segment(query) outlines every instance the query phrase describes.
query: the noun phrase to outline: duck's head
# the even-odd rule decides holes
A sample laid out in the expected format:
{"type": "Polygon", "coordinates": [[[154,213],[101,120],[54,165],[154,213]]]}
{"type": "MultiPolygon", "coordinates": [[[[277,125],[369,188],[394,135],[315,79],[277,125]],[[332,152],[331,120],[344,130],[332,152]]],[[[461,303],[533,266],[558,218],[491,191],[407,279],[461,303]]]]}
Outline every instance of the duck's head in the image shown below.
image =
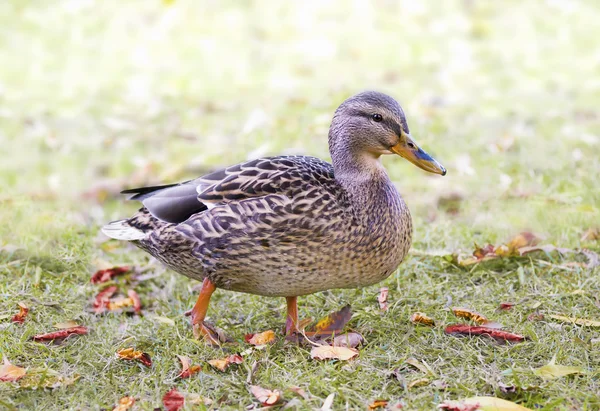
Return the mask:
{"type": "Polygon", "coordinates": [[[383,93],[368,91],[356,95],[343,102],[335,112],[329,134],[329,145],[332,158],[335,168],[337,162],[342,167],[352,161],[365,162],[378,159],[382,154],[397,154],[426,171],[442,175],[446,175],[446,169],[418,146],[410,134],[407,122],[403,110],[397,101],[383,93]]]}

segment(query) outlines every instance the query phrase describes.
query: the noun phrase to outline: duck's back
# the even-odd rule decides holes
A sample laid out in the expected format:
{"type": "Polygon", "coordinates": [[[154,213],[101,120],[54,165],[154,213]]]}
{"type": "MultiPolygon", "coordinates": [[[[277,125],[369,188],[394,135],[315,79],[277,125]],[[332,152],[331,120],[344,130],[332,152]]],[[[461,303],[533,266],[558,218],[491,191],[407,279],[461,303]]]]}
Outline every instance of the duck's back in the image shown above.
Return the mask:
{"type": "Polygon", "coordinates": [[[369,186],[366,193],[349,192],[336,181],[331,165],[317,158],[301,156],[282,156],[255,160],[234,166],[177,186],[156,189],[157,193],[138,190],[137,197],[147,206],[124,223],[144,233],[134,242],[178,272],[197,279],[207,277],[220,288],[269,296],[301,295],[332,288],[357,287],[375,283],[388,276],[402,260],[409,247],[411,230],[408,210],[389,181],[381,182],[382,187],[369,186]],[[166,214],[175,222],[163,222],[153,214],[153,207],[157,215],[166,214]],[[173,211],[168,204],[176,204],[180,209],[173,211]],[[198,203],[191,202],[193,196],[198,203]]]}

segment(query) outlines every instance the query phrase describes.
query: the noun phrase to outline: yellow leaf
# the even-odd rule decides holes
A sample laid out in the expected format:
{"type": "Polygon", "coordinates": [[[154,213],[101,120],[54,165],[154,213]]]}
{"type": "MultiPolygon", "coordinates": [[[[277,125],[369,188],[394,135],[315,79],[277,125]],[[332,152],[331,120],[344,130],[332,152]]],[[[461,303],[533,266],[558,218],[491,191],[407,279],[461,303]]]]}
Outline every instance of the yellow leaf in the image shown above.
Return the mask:
{"type": "Polygon", "coordinates": [[[268,330],[262,333],[250,334],[246,335],[245,339],[247,343],[257,346],[275,342],[275,334],[273,330],[268,330]]]}
{"type": "Polygon", "coordinates": [[[434,326],[435,324],[434,320],[425,314],[421,312],[416,312],[411,315],[410,320],[412,323],[417,324],[421,324],[429,326],[434,326]]]}
{"type": "Polygon", "coordinates": [[[542,378],[546,379],[550,379],[557,378],[573,374],[578,374],[585,373],[585,370],[581,367],[567,366],[559,365],[555,364],[556,358],[555,356],[548,364],[534,370],[534,374],[542,378]]]}
{"type": "Polygon", "coordinates": [[[559,315],[548,315],[547,317],[557,320],[583,326],[596,327],[600,327],[600,321],[570,317],[559,315]]]}
{"type": "Polygon", "coordinates": [[[4,358],[4,364],[0,368],[0,381],[12,382],[17,381],[21,378],[26,375],[26,369],[21,367],[16,366],[10,363],[7,358],[4,358]]]}
{"type": "Polygon", "coordinates": [[[429,383],[429,379],[427,378],[421,378],[410,382],[407,386],[408,389],[421,386],[426,385],[429,383]]]}
{"type": "Polygon", "coordinates": [[[79,326],[79,324],[73,320],[67,320],[69,321],[54,324],[54,327],[58,329],[66,329],[75,327],[79,326]]]}
{"type": "Polygon", "coordinates": [[[479,404],[478,409],[482,411],[531,411],[531,409],[524,407],[513,402],[498,398],[494,397],[474,397],[463,400],[465,404],[470,405],[479,404]]]}
{"type": "Polygon", "coordinates": [[[359,354],[358,350],[352,348],[336,346],[323,345],[321,346],[316,346],[311,349],[311,358],[315,359],[326,360],[330,359],[347,360],[353,358],[359,354]]]}

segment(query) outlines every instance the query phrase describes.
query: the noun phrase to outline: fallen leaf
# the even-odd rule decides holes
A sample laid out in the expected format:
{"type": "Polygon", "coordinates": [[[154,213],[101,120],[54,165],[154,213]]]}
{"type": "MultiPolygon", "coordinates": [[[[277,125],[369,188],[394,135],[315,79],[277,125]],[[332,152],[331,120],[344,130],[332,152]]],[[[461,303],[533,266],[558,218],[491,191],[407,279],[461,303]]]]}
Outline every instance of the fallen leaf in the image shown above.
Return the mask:
{"type": "Polygon", "coordinates": [[[141,301],[138,294],[135,290],[129,289],[127,292],[128,297],[132,300],[133,309],[136,314],[140,314],[141,312],[141,301]]]}
{"type": "Polygon", "coordinates": [[[379,292],[378,299],[380,310],[384,311],[388,311],[388,306],[387,302],[388,294],[389,290],[388,287],[382,287],[379,292]]]}
{"type": "Polygon", "coordinates": [[[536,246],[540,242],[540,238],[534,234],[530,232],[522,232],[514,237],[508,242],[507,246],[511,254],[516,254],[517,250],[523,247],[527,247],[536,246]]]}
{"type": "Polygon", "coordinates": [[[344,327],[351,318],[352,314],[350,305],[346,305],[340,310],[330,314],[326,317],[318,321],[312,330],[306,333],[306,335],[313,336],[319,336],[336,334],[341,333],[344,327]]]}
{"type": "Polygon", "coordinates": [[[0,368],[0,381],[9,382],[13,382],[17,381],[23,377],[27,373],[26,369],[18,366],[16,366],[9,362],[9,361],[5,356],[4,360],[4,364],[0,368]]]}
{"type": "Polygon", "coordinates": [[[323,404],[320,410],[323,411],[331,411],[332,409],[333,402],[335,397],[335,393],[332,393],[328,395],[323,404]]]}
{"type": "Polygon", "coordinates": [[[177,356],[180,361],[182,365],[182,370],[180,373],[177,377],[180,378],[188,378],[197,373],[202,369],[199,365],[191,365],[191,361],[190,357],[177,355],[177,356]]]}
{"type": "Polygon", "coordinates": [[[133,307],[134,303],[133,299],[132,299],[128,297],[121,296],[119,296],[115,298],[110,300],[106,306],[110,312],[111,311],[118,311],[128,307],[133,307]]]}
{"type": "Polygon", "coordinates": [[[479,247],[476,243],[475,245],[475,249],[472,254],[477,260],[481,260],[485,258],[486,257],[491,256],[495,257],[496,256],[494,247],[491,243],[483,247],[479,247]]]}
{"type": "Polygon", "coordinates": [[[214,346],[219,346],[223,343],[232,341],[222,330],[212,325],[205,321],[200,324],[193,325],[193,333],[195,338],[198,339],[202,337],[207,344],[214,346]]]}
{"type": "Polygon", "coordinates": [[[589,228],[589,229],[585,231],[581,238],[581,241],[594,241],[600,239],[600,228],[589,228]]]}
{"type": "Polygon", "coordinates": [[[364,337],[360,334],[355,332],[352,332],[340,335],[335,337],[332,343],[333,346],[355,348],[364,342],[364,337]]]}
{"type": "Polygon", "coordinates": [[[410,320],[412,323],[425,325],[430,326],[434,326],[435,324],[434,320],[425,314],[421,312],[416,312],[411,315],[410,320]]]}
{"type": "Polygon", "coordinates": [[[502,325],[498,323],[489,320],[484,316],[476,311],[465,308],[457,307],[453,307],[452,311],[456,317],[465,319],[473,321],[478,324],[479,324],[488,328],[502,328],[502,325]]]}
{"type": "Polygon", "coordinates": [[[547,364],[543,366],[533,370],[534,374],[544,379],[552,379],[561,377],[573,374],[582,374],[586,372],[582,367],[570,366],[556,365],[556,357],[554,356],[551,361],[547,364]]]}
{"type": "Polygon", "coordinates": [[[117,286],[110,286],[105,288],[96,295],[93,305],[95,314],[99,314],[102,313],[108,309],[108,305],[110,301],[110,298],[114,295],[117,290],[117,286]]]}
{"type": "Polygon", "coordinates": [[[531,411],[530,409],[506,400],[494,397],[473,397],[460,401],[454,401],[448,400],[438,405],[438,408],[450,411],[478,411],[476,410],[485,411],[531,411]]]}
{"type": "Polygon", "coordinates": [[[88,328],[84,326],[78,326],[74,327],[62,329],[63,330],[43,334],[39,334],[30,338],[34,341],[48,341],[59,340],[64,339],[72,335],[84,335],[88,333],[88,328]]]}
{"type": "Polygon", "coordinates": [[[130,396],[125,396],[119,400],[118,404],[114,407],[112,411],[127,411],[131,409],[135,403],[135,398],[130,396]]]}
{"type": "Polygon", "coordinates": [[[268,330],[262,333],[250,334],[246,334],[244,338],[247,343],[257,346],[264,345],[275,342],[275,334],[273,330],[268,330]]]}
{"type": "Polygon", "coordinates": [[[582,326],[595,327],[600,327],[600,321],[579,318],[569,317],[561,315],[547,315],[547,317],[554,319],[559,321],[566,322],[582,326]]]}
{"type": "Polygon", "coordinates": [[[488,336],[500,342],[521,342],[526,340],[527,338],[523,336],[505,331],[481,326],[472,326],[464,324],[453,324],[455,325],[450,325],[445,328],[445,333],[453,335],[478,336],[488,336]]]}
{"type": "Polygon", "coordinates": [[[309,398],[305,390],[300,387],[296,386],[292,386],[288,388],[291,391],[295,393],[301,397],[306,400],[307,399],[309,398]]]}
{"type": "Polygon", "coordinates": [[[23,302],[19,302],[18,305],[19,309],[19,313],[16,314],[12,317],[11,322],[16,323],[20,324],[24,323],[26,316],[28,315],[29,309],[23,302]]]}
{"type": "Polygon", "coordinates": [[[502,310],[507,311],[512,309],[515,305],[515,303],[509,302],[503,302],[502,304],[501,302],[498,308],[500,310],[502,310]]]}
{"type": "Polygon", "coordinates": [[[359,354],[358,350],[353,348],[332,346],[326,345],[321,345],[319,346],[314,346],[311,350],[311,358],[315,359],[324,360],[334,359],[343,360],[348,360],[355,357],[359,354]]]}
{"type": "Polygon", "coordinates": [[[64,376],[53,370],[45,368],[36,368],[32,369],[28,369],[27,374],[19,382],[19,386],[22,388],[26,388],[35,390],[47,388],[53,389],[61,387],[65,387],[71,385],[79,379],[80,375],[76,374],[71,377],[64,376]]]}
{"type": "Polygon", "coordinates": [[[377,399],[368,405],[368,409],[371,410],[380,409],[378,408],[383,408],[387,407],[389,401],[387,400],[377,399]]]}
{"type": "Polygon", "coordinates": [[[80,325],[75,321],[73,320],[69,320],[67,321],[54,324],[54,327],[58,329],[67,329],[77,327],[80,325]]]}
{"type": "Polygon", "coordinates": [[[131,267],[127,266],[123,266],[119,267],[113,267],[108,269],[100,270],[96,271],[92,276],[90,280],[92,284],[96,284],[106,282],[111,280],[115,277],[126,273],[131,271],[131,267]]]}
{"type": "Polygon", "coordinates": [[[173,388],[165,394],[162,399],[163,405],[167,411],[178,411],[184,407],[185,400],[184,396],[175,388],[173,388]]]}
{"type": "Polygon", "coordinates": [[[209,398],[201,396],[198,394],[193,393],[188,395],[186,400],[189,404],[196,405],[202,405],[209,406],[213,404],[213,400],[209,398]]]}
{"type": "Polygon", "coordinates": [[[417,359],[413,358],[409,358],[404,362],[414,367],[422,372],[426,374],[434,374],[432,370],[426,365],[425,364],[418,361],[417,359]]]}
{"type": "Polygon", "coordinates": [[[544,315],[538,312],[534,312],[534,313],[529,314],[527,318],[528,321],[539,321],[544,319],[545,318],[544,315]]]}
{"type": "Polygon", "coordinates": [[[427,385],[429,383],[429,379],[427,378],[420,378],[410,382],[407,386],[407,388],[410,389],[416,387],[427,385]]]}
{"type": "Polygon", "coordinates": [[[243,362],[243,358],[238,354],[234,354],[224,358],[209,360],[208,363],[215,368],[221,371],[225,371],[231,364],[240,364],[243,362]]]}
{"type": "Polygon", "coordinates": [[[260,387],[260,386],[253,385],[249,388],[251,392],[254,396],[262,405],[266,406],[270,406],[278,403],[281,399],[281,392],[278,390],[271,390],[260,387]]]}
{"type": "Polygon", "coordinates": [[[147,353],[140,351],[135,350],[131,347],[129,348],[122,349],[117,352],[117,356],[122,359],[130,361],[137,360],[147,367],[152,367],[152,362],[151,357],[147,353]]]}
{"type": "Polygon", "coordinates": [[[175,324],[175,321],[167,317],[157,316],[152,316],[150,318],[159,322],[165,324],[172,326],[176,325],[175,324]]]}

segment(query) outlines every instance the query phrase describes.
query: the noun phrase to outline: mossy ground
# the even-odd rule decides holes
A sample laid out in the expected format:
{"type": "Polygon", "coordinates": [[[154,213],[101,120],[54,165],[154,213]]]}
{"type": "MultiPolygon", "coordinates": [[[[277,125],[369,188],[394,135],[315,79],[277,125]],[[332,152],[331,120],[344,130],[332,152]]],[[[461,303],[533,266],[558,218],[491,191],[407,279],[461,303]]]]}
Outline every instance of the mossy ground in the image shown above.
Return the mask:
{"type": "MultiPolygon", "coordinates": [[[[526,319],[533,310],[599,320],[600,270],[565,266],[570,257],[539,256],[462,269],[430,254],[472,250],[473,243],[501,243],[525,229],[545,236],[545,242],[568,248],[600,249],[597,241],[581,242],[582,232],[600,222],[600,136],[599,27],[600,10],[594,1],[305,2],[252,2],[241,6],[233,2],[65,1],[5,1],[0,4],[0,236],[1,354],[19,366],[48,369],[79,380],[64,388],[31,390],[0,382],[0,405],[9,409],[109,409],[125,394],[136,396],[138,409],[155,409],[170,387],[209,398],[221,409],[239,409],[255,403],[245,380],[253,363],[259,364],[252,383],[283,391],[286,401],[296,397],[287,388],[300,385],[311,397],[297,400],[298,409],[320,408],[326,396],[335,392],[334,409],[363,409],[375,398],[403,401],[406,409],[432,409],[443,400],[494,394],[540,410],[599,409],[600,346],[598,329],[526,319]],[[351,302],[355,314],[349,325],[368,339],[357,360],[345,363],[311,361],[308,349],[280,342],[249,355],[244,364],[220,373],[204,363],[224,353],[194,340],[184,312],[194,304],[196,283],[164,269],[141,251],[122,243],[108,242],[97,233],[104,222],[130,215],[137,207],[115,194],[122,188],[192,178],[205,171],[256,156],[285,153],[303,153],[327,158],[326,134],[332,112],[345,97],[365,89],[380,89],[402,100],[415,139],[449,169],[446,178],[428,175],[396,157],[383,160],[412,211],[415,229],[413,252],[396,273],[380,285],[390,287],[389,311],[382,315],[377,306],[378,286],[359,290],[334,290],[300,299],[300,316],[318,318],[351,302]],[[90,273],[105,265],[130,264],[157,275],[136,286],[144,305],[144,316],[94,315],[87,310],[99,287],[89,284],[90,273]],[[445,308],[449,297],[453,304],[476,309],[531,339],[518,345],[500,345],[484,339],[462,339],[444,335],[442,325],[457,321],[445,308]],[[30,342],[31,335],[51,330],[54,323],[71,319],[91,327],[91,333],[56,346],[30,342]],[[544,381],[531,371],[555,357],[559,364],[584,367],[587,373],[544,381]],[[153,368],[116,360],[116,350],[131,345],[152,354],[153,368]],[[404,364],[411,357],[427,363],[446,389],[431,383],[408,389],[409,383],[427,375],[404,364]],[[175,381],[180,368],[175,354],[190,356],[204,371],[189,380],[175,381]],[[407,320],[414,311],[425,311],[439,322],[438,328],[416,327],[407,320]],[[9,323],[19,300],[33,309],[23,326],[9,323]],[[495,312],[502,301],[519,302],[510,312],[495,312]],[[518,387],[515,394],[502,393],[498,382],[518,387]],[[174,325],[155,319],[169,317],[174,325]]],[[[217,291],[210,308],[209,317],[238,341],[230,350],[244,350],[243,334],[282,327],[285,301],[217,291]]]]}

